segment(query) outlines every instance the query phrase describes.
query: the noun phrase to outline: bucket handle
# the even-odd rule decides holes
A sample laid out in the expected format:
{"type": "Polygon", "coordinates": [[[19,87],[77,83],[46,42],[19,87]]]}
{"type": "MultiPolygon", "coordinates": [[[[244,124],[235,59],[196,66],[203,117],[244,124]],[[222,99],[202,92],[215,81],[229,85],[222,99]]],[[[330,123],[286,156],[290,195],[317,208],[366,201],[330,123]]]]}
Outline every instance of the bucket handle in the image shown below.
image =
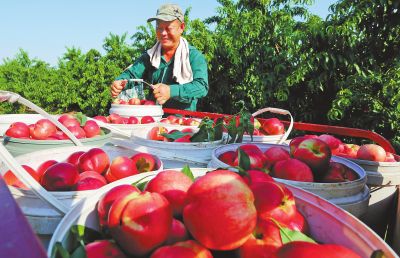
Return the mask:
{"type": "Polygon", "coordinates": [[[294,124],[293,118],[291,114],[288,110],[280,109],[281,108],[266,107],[268,108],[263,108],[253,113],[252,116],[255,117],[263,113],[268,112],[274,113],[282,115],[289,115],[290,117],[290,124],[287,130],[282,136],[278,143],[279,144],[281,144],[286,140],[293,128],[293,122],[294,124]]]}
{"type": "Polygon", "coordinates": [[[3,144],[0,144],[0,156],[8,167],[14,174],[23,184],[27,186],[41,199],[49,204],[57,210],[61,215],[65,215],[69,209],[62,203],[40,185],[15,159],[8,151],[3,144]]]}
{"type": "Polygon", "coordinates": [[[61,131],[65,133],[76,146],[83,146],[83,145],[67,128],[56,119],[50,115],[45,111],[38,106],[26,99],[22,97],[18,94],[12,92],[0,90],[0,102],[4,102],[7,101],[11,103],[18,102],[30,108],[43,116],[48,119],[58,127],[61,131]]]}

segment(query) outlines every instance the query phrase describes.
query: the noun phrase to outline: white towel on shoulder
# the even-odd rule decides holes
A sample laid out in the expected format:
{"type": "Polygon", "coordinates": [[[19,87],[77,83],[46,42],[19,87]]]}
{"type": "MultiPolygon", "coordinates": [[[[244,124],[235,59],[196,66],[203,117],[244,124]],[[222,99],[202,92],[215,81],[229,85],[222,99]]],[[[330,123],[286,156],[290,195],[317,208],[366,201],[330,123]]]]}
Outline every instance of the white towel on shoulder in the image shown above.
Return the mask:
{"type": "MultiPolygon", "coordinates": [[[[184,84],[193,81],[193,74],[190,63],[189,58],[189,45],[186,39],[181,36],[179,45],[176,50],[174,58],[173,77],[179,84],[184,84]]],[[[150,49],[146,51],[150,57],[150,61],[153,67],[158,69],[160,65],[162,53],[161,46],[160,42],[158,42],[150,49]]]]}

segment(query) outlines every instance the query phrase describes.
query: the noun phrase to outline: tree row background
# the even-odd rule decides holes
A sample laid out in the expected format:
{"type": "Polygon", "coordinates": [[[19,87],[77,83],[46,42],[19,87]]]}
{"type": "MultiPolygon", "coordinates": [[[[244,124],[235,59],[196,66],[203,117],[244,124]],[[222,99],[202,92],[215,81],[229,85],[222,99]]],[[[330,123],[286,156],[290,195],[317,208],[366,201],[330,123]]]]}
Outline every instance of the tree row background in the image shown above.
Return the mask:
{"type": "MultiPolygon", "coordinates": [[[[185,36],[189,42],[203,52],[209,64],[209,94],[198,103],[198,110],[230,114],[236,113],[239,107],[235,103],[243,99],[251,112],[264,107],[277,107],[289,110],[297,121],[358,128],[375,131],[391,141],[398,153],[400,149],[400,1],[376,0],[341,0],[330,7],[330,15],[324,20],[308,12],[307,8],[312,0],[282,0],[278,1],[262,0],[219,0],[219,6],[214,16],[204,20],[190,19],[190,8],[185,13],[186,25],[185,36]]],[[[67,112],[80,111],[90,116],[107,115],[111,104],[110,85],[114,78],[155,42],[155,28],[150,24],[143,23],[134,35],[119,35],[111,34],[105,37],[102,53],[94,48],[85,53],[76,48],[67,48],[55,67],[43,61],[30,58],[28,53],[22,49],[15,57],[5,59],[0,68],[0,89],[16,92],[40,106],[50,113],[59,114],[67,112]]],[[[2,114],[28,112],[25,107],[13,104],[1,103],[0,110],[2,114]]]]}

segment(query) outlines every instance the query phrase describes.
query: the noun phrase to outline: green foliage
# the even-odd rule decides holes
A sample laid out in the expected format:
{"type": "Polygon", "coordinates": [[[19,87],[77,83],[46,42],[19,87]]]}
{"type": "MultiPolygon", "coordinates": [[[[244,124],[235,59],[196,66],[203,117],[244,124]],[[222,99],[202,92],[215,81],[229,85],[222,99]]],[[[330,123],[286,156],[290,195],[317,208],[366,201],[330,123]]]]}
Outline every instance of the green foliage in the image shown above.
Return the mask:
{"type": "MultiPolygon", "coordinates": [[[[235,114],[241,109],[233,104],[243,99],[250,110],[271,106],[290,110],[296,121],[300,121],[360,128],[375,131],[388,139],[400,150],[400,129],[398,123],[400,116],[400,61],[400,14],[398,1],[366,1],[339,0],[330,7],[331,14],[324,20],[308,12],[307,7],[314,1],[310,0],[218,0],[219,4],[215,15],[204,20],[190,19],[190,7],[185,12],[186,29],[184,35],[190,43],[203,52],[209,64],[209,95],[198,102],[198,110],[230,114],[235,114]]],[[[18,93],[52,113],[79,111],[90,116],[107,114],[111,103],[110,85],[114,78],[118,75],[140,55],[155,43],[155,30],[152,24],[148,23],[137,28],[137,32],[129,37],[125,34],[120,36],[111,34],[103,41],[104,55],[93,49],[84,54],[80,49],[68,48],[55,68],[39,60],[31,59],[23,49],[13,58],[6,59],[0,67],[0,88],[18,93]]],[[[14,104],[1,103],[0,113],[12,113],[29,112],[25,107],[14,104]]]]}

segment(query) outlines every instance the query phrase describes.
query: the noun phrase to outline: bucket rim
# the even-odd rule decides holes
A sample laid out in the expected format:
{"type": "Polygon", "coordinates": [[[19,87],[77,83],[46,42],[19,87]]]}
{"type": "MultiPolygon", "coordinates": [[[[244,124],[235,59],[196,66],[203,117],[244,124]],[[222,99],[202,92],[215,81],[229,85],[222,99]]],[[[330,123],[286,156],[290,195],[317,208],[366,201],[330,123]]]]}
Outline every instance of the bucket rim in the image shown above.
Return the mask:
{"type": "Polygon", "coordinates": [[[357,164],[361,165],[374,166],[391,167],[399,167],[400,169],[400,161],[392,162],[382,162],[372,161],[359,159],[349,158],[345,158],[357,164]]]}

